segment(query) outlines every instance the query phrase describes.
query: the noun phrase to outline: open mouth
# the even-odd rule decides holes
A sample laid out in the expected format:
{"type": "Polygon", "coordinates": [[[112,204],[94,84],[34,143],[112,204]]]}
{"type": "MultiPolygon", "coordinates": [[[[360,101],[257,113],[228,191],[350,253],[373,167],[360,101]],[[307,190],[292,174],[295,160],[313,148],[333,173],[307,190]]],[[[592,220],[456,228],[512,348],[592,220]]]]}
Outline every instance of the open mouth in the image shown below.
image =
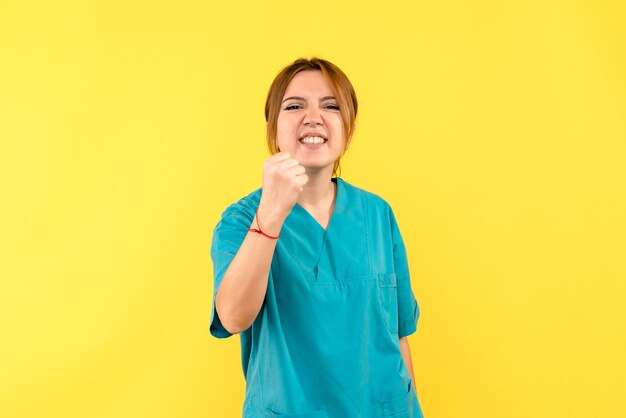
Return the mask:
{"type": "Polygon", "coordinates": [[[306,136],[308,137],[301,138],[299,141],[300,143],[305,144],[313,145],[320,144],[327,142],[327,139],[322,137],[316,136],[306,136]]]}

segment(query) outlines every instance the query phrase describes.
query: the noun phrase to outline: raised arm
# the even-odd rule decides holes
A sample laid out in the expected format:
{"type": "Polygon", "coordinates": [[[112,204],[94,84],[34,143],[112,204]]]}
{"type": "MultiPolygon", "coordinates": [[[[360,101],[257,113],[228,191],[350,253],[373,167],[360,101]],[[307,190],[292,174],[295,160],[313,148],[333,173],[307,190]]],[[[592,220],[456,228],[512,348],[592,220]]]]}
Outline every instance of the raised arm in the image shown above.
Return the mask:
{"type": "MultiPolygon", "coordinates": [[[[249,230],[220,280],[216,277],[217,292],[215,296],[215,308],[222,326],[231,334],[239,333],[249,328],[256,318],[262,306],[266,293],[271,263],[276,246],[277,240],[249,230]]],[[[274,237],[278,236],[285,220],[291,211],[308,180],[304,167],[287,152],[279,152],[266,159],[263,168],[263,183],[262,194],[255,218],[249,228],[260,229],[266,234],[274,237]],[[257,219],[262,223],[258,225],[257,219]]],[[[233,226],[234,234],[241,238],[242,225],[233,226]]],[[[214,238],[219,248],[222,237],[218,237],[214,238]]],[[[228,253],[232,257],[232,248],[228,253]]],[[[231,231],[224,231],[225,236],[231,231]]]]}

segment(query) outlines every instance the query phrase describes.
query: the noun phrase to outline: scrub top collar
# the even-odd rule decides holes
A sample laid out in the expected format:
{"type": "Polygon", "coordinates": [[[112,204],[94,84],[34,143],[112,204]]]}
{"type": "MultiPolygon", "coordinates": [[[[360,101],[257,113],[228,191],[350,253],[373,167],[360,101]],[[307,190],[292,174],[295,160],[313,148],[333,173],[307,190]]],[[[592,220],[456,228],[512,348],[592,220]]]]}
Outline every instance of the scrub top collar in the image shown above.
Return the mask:
{"type": "Polygon", "coordinates": [[[334,177],[330,180],[338,185],[336,189],[335,203],[332,214],[326,229],[324,229],[320,223],[312,216],[308,210],[307,210],[297,202],[296,203],[293,209],[301,212],[301,214],[309,219],[323,235],[327,235],[329,231],[334,223],[334,219],[342,214],[344,210],[344,197],[343,184],[344,180],[339,177],[334,177]]]}

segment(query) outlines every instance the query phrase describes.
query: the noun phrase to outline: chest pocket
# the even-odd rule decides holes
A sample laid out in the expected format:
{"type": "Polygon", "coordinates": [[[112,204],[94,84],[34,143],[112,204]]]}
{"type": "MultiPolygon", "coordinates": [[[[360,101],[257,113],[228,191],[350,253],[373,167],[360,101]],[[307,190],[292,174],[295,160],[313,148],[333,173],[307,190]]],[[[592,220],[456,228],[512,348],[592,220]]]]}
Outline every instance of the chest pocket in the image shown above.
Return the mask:
{"type": "Polygon", "coordinates": [[[279,417],[287,418],[329,418],[329,416],[326,409],[310,412],[305,413],[289,414],[280,414],[276,413],[269,409],[265,409],[265,418],[281,418],[279,417]]]}
{"type": "Polygon", "coordinates": [[[380,305],[382,312],[382,316],[389,331],[393,334],[398,335],[398,303],[397,286],[396,273],[392,272],[390,273],[382,273],[378,274],[378,284],[377,288],[380,305]]]}

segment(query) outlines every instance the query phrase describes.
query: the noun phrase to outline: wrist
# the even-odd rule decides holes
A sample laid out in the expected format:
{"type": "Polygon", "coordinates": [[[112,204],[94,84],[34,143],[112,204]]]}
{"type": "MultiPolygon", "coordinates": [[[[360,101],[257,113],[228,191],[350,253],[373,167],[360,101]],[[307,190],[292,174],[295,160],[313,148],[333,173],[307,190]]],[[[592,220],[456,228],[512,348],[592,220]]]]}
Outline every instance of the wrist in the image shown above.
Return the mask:
{"type": "Polygon", "coordinates": [[[253,221],[251,228],[262,230],[266,234],[273,236],[278,236],[286,217],[284,214],[277,210],[273,210],[265,205],[260,204],[256,211],[256,215],[253,221]]]}

